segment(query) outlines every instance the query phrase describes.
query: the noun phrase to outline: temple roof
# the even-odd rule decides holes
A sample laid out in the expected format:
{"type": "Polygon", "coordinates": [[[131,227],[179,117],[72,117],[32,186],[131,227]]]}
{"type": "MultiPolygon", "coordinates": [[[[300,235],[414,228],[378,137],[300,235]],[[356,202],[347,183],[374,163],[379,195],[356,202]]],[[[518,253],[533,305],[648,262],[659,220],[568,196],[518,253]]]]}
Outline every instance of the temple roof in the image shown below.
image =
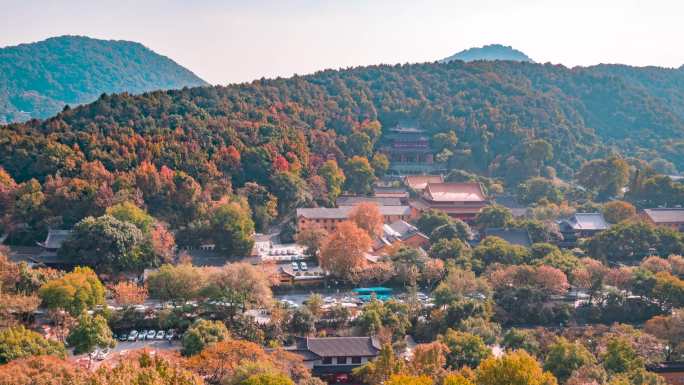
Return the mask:
{"type": "Polygon", "coordinates": [[[483,202],[487,200],[480,184],[475,182],[468,182],[464,183],[428,183],[425,189],[424,196],[427,200],[438,202],[483,202]]]}

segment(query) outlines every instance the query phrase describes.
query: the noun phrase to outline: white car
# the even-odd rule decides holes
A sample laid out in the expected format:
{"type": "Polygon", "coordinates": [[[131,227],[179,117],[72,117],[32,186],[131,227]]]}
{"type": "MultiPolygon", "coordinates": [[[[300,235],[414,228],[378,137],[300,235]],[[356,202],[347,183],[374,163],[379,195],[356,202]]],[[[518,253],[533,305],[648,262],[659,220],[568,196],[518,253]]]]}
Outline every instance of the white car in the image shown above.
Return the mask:
{"type": "Polygon", "coordinates": [[[307,263],[305,262],[300,262],[300,269],[303,271],[307,271],[308,269],[307,263]]]}
{"type": "Polygon", "coordinates": [[[162,340],[164,339],[165,333],[163,330],[159,330],[156,334],[155,339],[158,340],[162,340]]]}
{"type": "Polygon", "coordinates": [[[155,330],[152,330],[148,331],[147,335],[147,339],[150,340],[155,339],[156,334],[155,330]]]}
{"type": "Polygon", "coordinates": [[[292,268],[294,271],[298,271],[299,270],[299,266],[297,262],[292,262],[291,264],[292,268]]]}
{"type": "Polygon", "coordinates": [[[134,330],[132,331],[131,331],[128,337],[128,341],[135,341],[137,339],[138,335],[138,331],[134,330]]]}

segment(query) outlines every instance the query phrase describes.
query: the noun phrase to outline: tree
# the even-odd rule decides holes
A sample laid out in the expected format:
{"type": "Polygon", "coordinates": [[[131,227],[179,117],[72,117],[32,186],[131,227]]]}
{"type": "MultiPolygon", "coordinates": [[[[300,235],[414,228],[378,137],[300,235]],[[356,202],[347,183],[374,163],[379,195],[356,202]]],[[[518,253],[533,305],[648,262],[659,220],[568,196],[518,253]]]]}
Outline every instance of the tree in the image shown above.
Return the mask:
{"type": "Polygon", "coordinates": [[[211,270],[208,276],[207,284],[203,292],[204,296],[224,304],[228,308],[231,319],[239,312],[243,312],[249,308],[256,307],[266,307],[270,305],[272,300],[272,292],[270,286],[270,280],[265,271],[248,263],[241,262],[224,265],[223,267],[211,270]]]}
{"type": "Polygon", "coordinates": [[[94,385],[87,381],[89,376],[88,372],[79,368],[73,363],[64,359],[51,355],[33,355],[20,359],[16,359],[5,365],[0,365],[0,384],[9,385],[94,385]]]}
{"type": "Polygon", "coordinates": [[[423,212],[417,220],[416,225],[420,231],[426,234],[430,234],[437,228],[443,225],[450,224],[452,220],[445,212],[437,210],[431,209],[430,210],[423,212]]]}
{"type": "Polygon", "coordinates": [[[428,375],[422,375],[418,376],[401,374],[393,374],[388,380],[383,383],[386,385],[433,385],[433,379],[428,375]]]}
{"type": "Polygon", "coordinates": [[[236,202],[231,202],[219,206],[214,209],[209,219],[211,237],[216,244],[216,248],[227,256],[245,256],[250,254],[254,244],[253,236],[254,232],[254,224],[251,218],[248,208],[243,204],[236,202]]]}
{"type": "Polygon", "coordinates": [[[374,171],[377,178],[382,178],[385,174],[389,168],[390,164],[389,160],[386,155],[378,152],[374,154],[371,160],[371,165],[374,171]]]}
{"type": "Polygon", "coordinates": [[[306,308],[312,313],[314,317],[319,318],[323,314],[324,308],[323,309],[324,302],[323,298],[320,294],[316,293],[312,293],[303,303],[306,308]]]}
{"type": "Polygon", "coordinates": [[[467,298],[490,298],[492,289],[487,280],[483,277],[478,277],[471,271],[458,268],[450,268],[445,279],[441,282],[433,292],[436,306],[442,306],[450,304],[455,301],[467,298]]]}
{"type": "Polygon", "coordinates": [[[72,233],[64,242],[58,253],[77,264],[90,266],[101,272],[140,271],[144,268],[154,264],[154,259],[149,255],[143,255],[142,245],[144,237],[142,231],[132,223],[121,221],[109,215],[105,215],[97,218],[88,217],[77,223],[72,233]]]}
{"type": "Polygon", "coordinates": [[[372,184],[375,179],[374,171],[367,158],[359,156],[354,156],[347,162],[345,171],[346,177],[346,188],[356,194],[369,194],[372,190],[372,184]]]}
{"type": "Polygon", "coordinates": [[[550,203],[560,203],[562,199],[562,194],[560,190],[552,180],[540,177],[535,177],[529,179],[518,186],[518,200],[527,204],[550,203]]]}
{"type": "Polygon", "coordinates": [[[176,363],[172,356],[159,354],[151,355],[145,351],[140,352],[133,352],[114,366],[103,365],[92,375],[88,385],[120,385],[129,384],[190,385],[201,385],[205,383],[200,377],[182,368],[180,364],[176,363]]]}
{"type": "Polygon", "coordinates": [[[126,201],[107,208],[106,214],[111,216],[123,222],[127,222],[133,224],[144,233],[148,233],[150,232],[155,221],[154,218],[130,201],[126,201]]]}
{"type": "Polygon", "coordinates": [[[643,367],[643,361],[637,354],[631,345],[630,342],[623,337],[612,337],[609,341],[606,347],[606,350],[601,357],[602,364],[608,373],[613,374],[628,373],[640,368],[643,367]]]}
{"type": "Polygon", "coordinates": [[[660,227],[655,227],[648,223],[641,221],[619,223],[593,237],[586,243],[586,249],[592,257],[609,261],[637,261],[651,254],[654,248],[659,255],[677,254],[684,249],[684,242],[681,234],[671,229],[660,227]]]}
{"type": "Polygon", "coordinates": [[[270,185],[272,193],[277,197],[278,203],[278,212],[282,215],[292,212],[294,208],[303,206],[306,202],[311,200],[311,196],[305,183],[300,176],[291,172],[279,172],[272,176],[270,185]]]}
{"type": "Polygon", "coordinates": [[[662,340],[667,341],[667,345],[666,352],[668,356],[664,358],[668,361],[672,361],[672,356],[676,357],[684,354],[684,344],[681,343],[684,341],[684,309],[676,309],[669,315],[656,316],[647,321],[644,326],[644,330],[648,333],[662,340]]]}
{"type": "Polygon", "coordinates": [[[537,139],[525,143],[524,153],[526,162],[529,163],[534,175],[539,175],[541,169],[546,161],[553,159],[553,147],[549,142],[543,139],[537,139]]]}
{"type": "Polygon", "coordinates": [[[473,249],[473,259],[480,261],[486,266],[495,263],[514,265],[520,264],[526,261],[529,257],[529,251],[522,246],[517,245],[513,245],[500,238],[494,236],[490,236],[481,241],[479,245],[473,249]]]}
{"type": "Polygon", "coordinates": [[[524,350],[534,356],[539,357],[542,349],[539,341],[533,330],[525,329],[512,328],[503,336],[502,345],[507,351],[524,350]]]}
{"type": "Polygon", "coordinates": [[[239,189],[238,193],[246,198],[252,213],[257,231],[266,232],[270,224],[278,215],[278,200],[274,195],[270,193],[266,187],[254,182],[247,182],[244,187],[239,189]]]}
{"type": "Polygon", "coordinates": [[[449,328],[444,335],[438,339],[449,349],[446,357],[447,363],[451,368],[456,369],[465,366],[476,367],[485,359],[492,355],[491,349],[488,348],[480,337],[469,333],[459,332],[449,328]]]}
{"type": "Polygon", "coordinates": [[[458,238],[448,239],[444,238],[431,245],[428,253],[431,257],[443,260],[453,259],[457,261],[464,261],[468,259],[470,252],[468,246],[458,238]]]}
{"type": "Polygon", "coordinates": [[[512,222],[513,218],[511,211],[506,207],[498,205],[492,205],[484,208],[478,213],[475,219],[475,222],[480,229],[493,228],[503,228],[512,222]]]}
{"type": "Polygon", "coordinates": [[[315,331],[315,318],[313,314],[307,307],[302,307],[295,310],[292,314],[292,316],[289,322],[289,329],[294,333],[300,335],[309,335],[315,331]]]}
{"type": "Polygon", "coordinates": [[[561,337],[555,343],[550,346],[549,351],[544,362],[544,370],[551,372],[563,384],[572,374],[576,370],[585,365],[595,364],[596,361],[592,354],[582,345],[576,341],[572,343],[561,337]]]}
{"type": "Polygon", "coordinates": [[[452,239],[456,238],[464,242],[466,242],[472,238],[471,228],[464,222],[460,220],[453,220],[449,223],[435,228],[430,234],[430,243],[435,243],[442,239],[452,239]]]}
{"type": "Polygon", "coordinates": [[[608,202],[603,205],[602,211],[605,218],[609,223],[615,224],[634,217],[636,214],[636,208],[631,204],[627,202],[617,200],[615,201],[608,202]]]}
{"type": "Polygon", "coordinates": [[[129,306],[144,303],[148,296],[147,288],[128,281],[121,281],[112,287],[112,293],[117,304],[124,306],[129,306]]]}
{"type": "Polygon", "coordinates": [[[329,205],[334,205],[336,199],[342,192],[342,187],[346,180],[345,174],[344,173],[335,160],[332,159],[327,161],[319,168],[318,173],[325,181],[328,194],[327,196],[329,205]]]}
{"type": "Polygon", "coordinates": [[[304,366],[301,356],[279,349],[273,349],[269,352],[259,345],[247,341],[230,338],[210,345],[197,354],[186,358],[186,367],[201,376],[210,384],[235,384],[255,373],[281,373],[287,375],[292,379],[301,381],[301,379],[309,376],[308,370],[304,366]],[[252,365],[261,365],[257,367],[251,367],[258,370],[245,370],[252,365]]]}
{"type": "Polygon", "coordinates": [[[264,373],[251,376],[247,379],[239,383],[239,385],[295,385],[293,381],[290,378],[283,374],[277,373],[278,374],[264,373]]]}
{"type": "Polygon", "coordinates": [[[379,356],[374,360],[365,364],[364,365],[353,370],[353,375],[365,383],[373,385],[380,385],[387,381],[391,376],[402,373],[404,369],[404,363],[402,359],[396,356],[390,344],[386,344],[382,346],[379,356]]]}
{"type": "Polygon", "coordinates": [[[525,351],[515,351],[496,358],[492,357],[483,361],[476,371],[476,385],[557,385],[557,380],[551,373],[543,371],[538,362],[525,351]]]}
{"type": "Polygon", "coordinates": [[[191,356],[196,354],[203,350],[207,346],[228,339],[230,336],[226,327],[222,322],[199,319],[183,334],[182,341],[182,354],[186,356],[191,356]]]}
{"type": "Polygon", "coordinates": [[[448,347],[440,342],[436,341],[428,344],[417,344],[413,350],[413,354],[408,364],[408,369],[411,374],[417,376],[426,376],[439,377],[443,374],[446,363],[446,355],[448,351],[448,347]]]}
{"type": "Polygon", "coordinates": [[[349,214],[349,219],[355,223],[360,228],[366,231],[371,238],[374,239],[382,235],[383,231],[384,219],[382,214],[378,205],[370,202],[362,202],[352,209],[352,210],[349,214]]]}
{"type": "Polygon", "coordinates": [[[167,264],[161,266],[158,271],[151,273],[148,277],[146,283],[150,296],[163,301],[186,302],[196,297],[203,286],[204,277],[202,271],[188,263],[186,263],[175,266],[167,264]]]}
{"type": "Polygon", "coordinates": [[[656,280],[652,295],[653,299],[659,302],[662,308],[667,310],[678,307],[684,306],[684,281],[667,272],[660,272],[655,275],[656,280]]]}
{"type": "Polygon", "coordinates": [[[76,316],[88,309],[93,309],[96,305],[103,304],[105,299],[105,289],[95,273],[90,268],[84,267],[77,267],[70,273],[66,274],[62,277],[48,281],[39,289],[39,295],[44,305],[49,309],[62,309],[67,311],[72,315],[76,316]]]}
{"type": "Polygon", "coordinates": [[[346,279],[353,279],[356,274],[358,269],[362,267],[365,262],[364,255],[371,246],[371,240],[366,231],[360,228],[354,223],[346,220],[338,225],[335,232],[329,235],[325,240],[320,253],[321,265],[324,269],[329,271],[334,275],[346,279]]]}
{"type": "Polygon", "coordinates": [[[74,347],[74,354],[79,354],[91,352],[97,348],[114,347],[117,343],[112,337],[112,333],[105,319],[99,315],[92,316],[85,312],[80,315],[77,326],[72,330],[67,338],[67,345],[74,347]]]}
{"type": "Polygon", "coordinates": [[[37,333],[20,326],[12,327],[0,330],[0,364],[5,364],[13,360],[27,357],[43,355],[52,355],[64,358],[66,357],[66,351],[63,345],[55,341],[49,340],[37,333]]]}
{"type": "Polygon", "coordinates": [[[319,251],[322,245],[325,238],[328,234],[326,230],[318,226],[309,226],[299,232],[295,235],[295,239],[297,243],[305,247],[307,254],[311,257],[317,257],[319,251]]]}
{"type": "Polygon", "coordinates": [[[629,166],[625,160],[615,157],[603,159],[597,159],[584,163],[576,176],[579,183],[587,189],[595,191],[598,195],[599,199],[606,199],[610,197],[617,196],[622,188],[627,184],[629,176],[629,166]]]}

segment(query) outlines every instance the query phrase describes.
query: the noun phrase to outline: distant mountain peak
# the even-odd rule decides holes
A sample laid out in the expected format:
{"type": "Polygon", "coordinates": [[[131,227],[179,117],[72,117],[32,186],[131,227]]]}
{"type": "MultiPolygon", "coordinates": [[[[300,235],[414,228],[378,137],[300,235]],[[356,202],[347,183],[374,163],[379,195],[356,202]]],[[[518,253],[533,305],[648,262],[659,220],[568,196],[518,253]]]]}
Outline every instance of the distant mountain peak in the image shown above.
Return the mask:
{"type": "Polygon", "coordinates": [[[140,43],[120,40],[102,40],[82,36],[64,35],[37,42],[0,48],[0,124],[23,121],[33,118],[45,118],[55,115],[67,105],[73,106],[93,102],[103,93],[113,93],[128,92],[134,94],[157,90],[178,89],[185,87],[209,85],[192,72],[167,57],[158,54],[140,43]]]}
{"type": "Polygon", "coordinates": [[[524,53],[509,46],[505,46],[500,44],[491,44],[480,47],[476,47],[464,50],[446,58],[441,60],[441,62],[448,62],[456,60],[461,60],[466,62],[483,60],[484,61],[506,60],[520,62],[535,62],[524,53]]]}

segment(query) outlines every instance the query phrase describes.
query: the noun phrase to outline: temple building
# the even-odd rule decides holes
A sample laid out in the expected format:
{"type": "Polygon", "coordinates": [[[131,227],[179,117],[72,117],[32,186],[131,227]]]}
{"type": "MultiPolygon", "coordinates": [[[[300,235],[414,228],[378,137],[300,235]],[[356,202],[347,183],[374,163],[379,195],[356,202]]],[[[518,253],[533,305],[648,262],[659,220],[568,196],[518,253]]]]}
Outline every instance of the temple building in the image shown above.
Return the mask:
{"type": "Polygon", "coordinates": [[[411,201],[411,206],[419,212],[435,209],[444,212],[454,218],[468,222],[472,222],[481,209],[490,204],[490,203],[481,185],[475,182],[459,183],[432,183],[428,182],[425,187],[421,195],[418,199],[411,201]]]}
{"type": "Polygon", "coordinates": [[[387,156],[390,161],[390,170],[399,174],[418,174],[430,172],[437,170],[444,169],[444,165],[434,160],[434,150],[431,148],[428,134],[423,130],[414,125],[407,125],[399,124],[393,128],[389,129],[389,133],[385,135],[386,143],[382,150],[387,156]]]}

